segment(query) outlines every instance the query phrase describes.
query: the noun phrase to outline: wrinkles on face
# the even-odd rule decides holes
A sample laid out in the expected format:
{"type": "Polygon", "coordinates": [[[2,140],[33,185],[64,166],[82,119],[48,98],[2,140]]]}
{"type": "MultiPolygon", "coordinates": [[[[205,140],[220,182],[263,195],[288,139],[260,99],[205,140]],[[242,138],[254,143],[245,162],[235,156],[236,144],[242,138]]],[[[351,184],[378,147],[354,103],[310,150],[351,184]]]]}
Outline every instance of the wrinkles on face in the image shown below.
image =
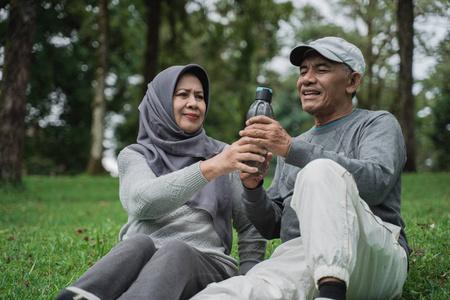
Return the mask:
{"type": "Polygon", "coordinates": [[[204,121],[206,112],[206,105],[204,97],[204,93],[202,85],[199,79],[194,74],[184,74],[177,83],[173,97],[173,108],[175,120],[180,129],[187,133],[194,133],[200,128],[204,121]]]}
{"type": "Polygon", "coordinates": [[[327,59],[316,52],[313,52],[306,57],[300,66],[300,75],[297,84],[297,86],[301,101],[303,110],[316,117],[316,125],[322,126],[332,122],[348,113],[349,110],[353,110],[353,106],[351,102],[351,96],[345,91],[348,83],[348,77],[342,67],[342,63],[333,62],[327,59]]]}

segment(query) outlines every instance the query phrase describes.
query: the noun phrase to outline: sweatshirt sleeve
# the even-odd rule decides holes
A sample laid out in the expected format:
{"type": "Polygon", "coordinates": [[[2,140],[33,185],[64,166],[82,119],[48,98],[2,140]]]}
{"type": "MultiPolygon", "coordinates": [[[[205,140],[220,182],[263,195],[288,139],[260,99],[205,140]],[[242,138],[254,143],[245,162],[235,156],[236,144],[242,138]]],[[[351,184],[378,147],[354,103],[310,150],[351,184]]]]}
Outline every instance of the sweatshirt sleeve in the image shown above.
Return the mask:
{"type": "Polygon", "coordinates": [[[283,160],[278,159],[274,178],[268,191],[267,192],[261,183],[260,187],[253,189],[248,189],[244,188],[242,200],[244,206],[244,210],[247,216],[258,230],[263,237],[269,240],[273,239],[280,238],[281,222],[283,207],[283,198],[280,194],[279,183],[283,160]]]}
{"type": "Polygon", "coordinates": [[[241,199],[243,188],[241,181],[239,178],[238,172],[234,172],[230,174],[230,181],[233,188],[232,193],[233,200],[232,203],[233,226],[237,232],[238,238],[237,242],[239,255],[240,273],[243,275],[255,265],[264,260],[266,249],[266,240],[263,238],[245,215],[241,199]]]}
{"type": "Polygon", "coordinates": [[[121,202],[128,214],[138,220],[151,219],[155,219],[173,211],[181,206],[186,202],[197,192],[208,183],[202,174],[199,167],[199,163],[196,163],[183,169],[164,175],[157,177],[152,171],[148,165],[144,156],[137,152],[126,148],[119,153],[118,162],[120,185],[120,189],[119,193],[121,202]]]}
{"type": "Polygon", "coordinates": [[[302,168],[313,159],[323,158],[330,159],[337,162],[353,175],[357,184],[360,195],[368,204],[372,206],[380,204],[391,190],[403,168],[406,158],[406,152],[405,145],[400,126],[394,116],[386,112],[380,114],[373,118],[364,122],[357,130],[350,128],[353,134],[346,133],[347,138],[354,139],[354,149],[350,149],[351,153],[350,157],[345,156],[333,151],[327,151],[321,146],[312,144],[300,138],[294,139],[292,143],[285,162],[302,168]]]}

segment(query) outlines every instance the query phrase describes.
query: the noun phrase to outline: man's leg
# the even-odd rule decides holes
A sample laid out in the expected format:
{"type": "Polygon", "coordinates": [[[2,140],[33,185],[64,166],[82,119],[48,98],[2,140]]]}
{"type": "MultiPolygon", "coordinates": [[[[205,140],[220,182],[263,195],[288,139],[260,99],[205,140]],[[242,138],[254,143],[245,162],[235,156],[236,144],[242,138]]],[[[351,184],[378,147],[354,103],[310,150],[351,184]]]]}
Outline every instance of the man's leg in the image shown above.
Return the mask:
{"type": "Polygon", "coordinates": [[[347,299],[357,298],[361,299],[376,298],[394,298],[400,295],[406,275],[407,264],[405,251],[397,242],[399,228],[393,225],[384,223],[370,211],[367,205],[359,196],[356,185],[351,174],[335,162],[328,160],[319,159],[308,164],[298,175],[291,205],[296,212],[300,222],[302,237],[304,241],[306,261],[312,273],[316,287],[320,279],[327,277],[333,277],[341,280],[347,284],[347,299]]]}
{"type": "Polygon", "coordinates": [[[230,277],[227,271],[218,261],[183,242],[177,241],[172,241],[157,250],[155,254],[142,270],[137,279],[119,299],[130,299],[135,300],[142,299],[169,300],[188,299],[212,282],[220,281],[230,277]]]}
{"type": "Polygon", "coordinates": [[[313,297],[319,295],[315,289],[311,274],[307,269],[304,254],[303,244],[301,238],[297,238],[284,243],[277,247],[272,255],[269,259],[259,263],[255,266],[244,276],[236,276],[221,282],[208,285],[205,289],[193,297],[192,300],[245,300],[253,299],[258,300],[314,299],[313,297]]]}
{"type": "Polygon", "coordinates": [[[155,251],[155,247],[153,241],[146,235],[137,235],[119,243],[115,246],[101,259],[96,263],[87,271],[74,283],[64,290],[60,292],[56,298],[57,300],[68,299],[72,299],[75,294],[86,295],[88,299],[95,299],[96,296],[100,299],[115,299],[123,293],[133,282],[137,277],[140,271],[150,259],[155,251]]]}

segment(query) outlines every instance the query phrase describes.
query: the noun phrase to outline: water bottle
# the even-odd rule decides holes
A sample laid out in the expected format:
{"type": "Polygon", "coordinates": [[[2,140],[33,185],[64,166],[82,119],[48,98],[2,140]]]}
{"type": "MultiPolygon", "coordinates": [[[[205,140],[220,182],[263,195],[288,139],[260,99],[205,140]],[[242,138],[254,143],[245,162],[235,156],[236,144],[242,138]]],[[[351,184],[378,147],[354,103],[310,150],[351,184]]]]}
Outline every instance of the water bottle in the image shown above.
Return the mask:
{"type": "MultiPolygon", "coordinates": [[[[273,95],[272,89],[267,88],[263,87],[258,87],[256,90],[255,101],[250,107],[247,114],[247,120],[255,116],[260,115],[264,115],[269,117],[273,119],[274,117],[273,109],[271,105],[272,93],[273,95]]],[[[258,171],[254,174],[261,174],[265,172],[267,164],[267,151],[265,155],[265,162],[253,161],[245,161],[246,164],[252,167],[257,167],[258,171]]]]}

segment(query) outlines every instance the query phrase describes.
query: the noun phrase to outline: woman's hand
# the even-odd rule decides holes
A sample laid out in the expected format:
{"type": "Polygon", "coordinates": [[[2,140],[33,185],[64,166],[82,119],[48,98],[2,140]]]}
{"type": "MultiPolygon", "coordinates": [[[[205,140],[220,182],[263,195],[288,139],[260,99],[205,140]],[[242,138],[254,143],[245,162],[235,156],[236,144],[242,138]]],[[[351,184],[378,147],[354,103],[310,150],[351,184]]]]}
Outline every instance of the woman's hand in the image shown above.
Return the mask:
{"type": "Polygon", "coordinates": [[[248,161],[256,161],[263,162],[265,159],[263,155],[267,153],[266,149],[262,147],[248,143],[246,139],[240,139],[212,158],[201,162],[200,165],[200,169],[204,177],[209,181],[219,176],[233,172],[237,170],[250,173],[259,171],[256,167],[250,167],[243,162],[248,161]]]}

